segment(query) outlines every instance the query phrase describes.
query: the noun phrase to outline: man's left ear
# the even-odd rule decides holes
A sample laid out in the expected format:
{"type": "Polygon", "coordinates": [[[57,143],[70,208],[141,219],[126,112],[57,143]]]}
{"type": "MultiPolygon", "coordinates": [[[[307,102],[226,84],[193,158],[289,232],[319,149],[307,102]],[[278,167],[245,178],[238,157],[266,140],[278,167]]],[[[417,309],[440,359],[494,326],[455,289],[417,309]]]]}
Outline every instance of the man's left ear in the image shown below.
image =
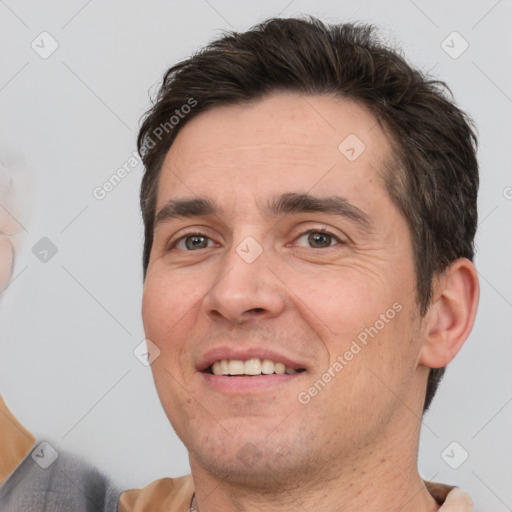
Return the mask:
{"type": "Polygon", "coordinates": [[[468,258],[462,258],[455,261],[441,274],[435,279],[431,303],[425,319],[426,323],[423,328],[424,340],[420,353],[418,363],[431,368],[440,368],[446,366],[457,354],[468,337],[473,326],[478,306],[480,290],[478,276],[475,266],[468,258]]]}

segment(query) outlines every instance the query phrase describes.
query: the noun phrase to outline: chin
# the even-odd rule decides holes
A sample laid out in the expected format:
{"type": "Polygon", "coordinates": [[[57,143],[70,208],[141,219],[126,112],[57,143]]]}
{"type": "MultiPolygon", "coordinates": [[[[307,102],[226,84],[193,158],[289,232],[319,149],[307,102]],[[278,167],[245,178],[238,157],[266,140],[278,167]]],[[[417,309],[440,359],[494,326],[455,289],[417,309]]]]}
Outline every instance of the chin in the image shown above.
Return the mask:
{"type": "Polygon", "coordinates": [[[225,430],[218,425],[207,432],[192,432],[190,428],[182,439],[189,452],[190,465],[193,471],[199,468],[222,480],[226,479],[231,484],[261,491],[280,488],[284,485],[290,486],[306,477],[315,465],[319,466],[318,471],[320,472],[322,464],[314,464],[322,458],[320,454],[315,454],[314,447],[307,443],[308,437],[311,441],[315,436],[309,436],[303,432],[274,432],[269,435],[261,429],[246,427],[249,422],[238,423],[238,430],[225,430]]]}
{"type": "Polygon", "coordinates": [[[292,461],[287,459],[291,453],[281,453],[269,448],[268,444],[264,445],[248,441],[239,450],[223,450],[217,453],[217,456],[212,456],[211,450],[197,451],[189,450],[191,466],[194,470],[197,466],[218,478],[229,481],[230,485],[237,485],[259,491],[270,490],[283,485],[288,480],[297,482],[297,473],[302,474],[308,465],[298,460],[292,461]]]}

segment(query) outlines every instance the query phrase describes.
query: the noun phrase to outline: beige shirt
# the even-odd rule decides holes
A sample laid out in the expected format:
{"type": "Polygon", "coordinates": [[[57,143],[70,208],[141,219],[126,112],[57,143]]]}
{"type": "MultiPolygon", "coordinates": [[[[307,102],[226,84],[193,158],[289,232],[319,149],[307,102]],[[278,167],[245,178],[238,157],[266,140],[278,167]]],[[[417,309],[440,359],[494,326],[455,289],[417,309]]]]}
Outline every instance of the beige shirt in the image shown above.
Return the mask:
{"type": "MultiPolygon", "coordinates": [[[[121,493],[117,512],[188,512],[194,489],[192,475],[178,478],[161,478],[140,489],[132,489],[121,493]]],[[[34,446],[35,438],[15,417],[7,407],[0,395],[0,484],[15,471],[17,467],[34,446]]],[[[425,481],[427,489],[441,506],[438,512],[474,512],[473,503],[469,495],[457,487],[425,481]]]]}

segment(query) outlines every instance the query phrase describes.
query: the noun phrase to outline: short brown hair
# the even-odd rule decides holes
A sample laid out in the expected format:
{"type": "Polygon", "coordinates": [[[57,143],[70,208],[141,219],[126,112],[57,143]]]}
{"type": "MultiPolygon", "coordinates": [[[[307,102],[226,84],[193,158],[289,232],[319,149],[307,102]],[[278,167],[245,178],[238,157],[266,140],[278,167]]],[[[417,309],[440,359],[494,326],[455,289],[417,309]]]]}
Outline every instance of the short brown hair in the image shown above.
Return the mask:
{"type": "MultiPolygon", "coordinates": [[[[349,23],[328,25],[313,17],[283,19],[270,19],[243,33],[230,32],[211,43],[190,58],[176,64],[167,71],[153,106],[145,115],[138,137],[138,149],[145,167],[140,196],[145,232],[143,267],[145,279],[152,244],[157,191],[160,171],[165,157],[179,130],[196,115],[214,107],[256,100],[276,91],[284,90],[304,94],[332,94],[355,101],[371,110],[389,136],[394,160],[384,175],[390,197],[404,215],[411,230],[415,260],[417,299],[421,315],[425,314],[430,303],[433,278],[458,258],[473,260],[477,218],[478,166],[476,156],[477,140],[472,121],[446,94],[449,89],[444,82],[432,79],[408,64],[399,51],[390,48],[380,41],[371,25],[349,23]],[[183,105],[192,105],[191,98],[195,104],[174,123],[169,120],[183,112],[183,105]]],[[[430,370],[424,406],[427,411],[444,372],[444,368],[430,370]]]]}

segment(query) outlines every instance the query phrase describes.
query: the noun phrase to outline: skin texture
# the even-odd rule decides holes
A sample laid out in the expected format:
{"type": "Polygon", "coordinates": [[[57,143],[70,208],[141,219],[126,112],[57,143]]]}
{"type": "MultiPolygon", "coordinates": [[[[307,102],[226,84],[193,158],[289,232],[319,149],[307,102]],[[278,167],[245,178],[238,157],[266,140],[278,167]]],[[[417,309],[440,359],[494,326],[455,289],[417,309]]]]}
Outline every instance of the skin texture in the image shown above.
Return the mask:
{"type": "Polygon", "coordinates": [[[417,470],[418,441],[428,368],[447,365],[461,347],[473,326],[479,294],[477,275],[471,261],[459,259],[435,283],[433,303],[425,317],[420,318],[416,298],[412,243],[407,223],[388,196],[382,177],[384,163],[390,159],[388,136],[370,112],[351,101],[334,97],[277,93],[249,104],[216,108],[199,115],[184,126],[166,156],[159,183],[157,212],[171,199],[210,197],[223,211],[216,215],[173,219],[157,225],[145,284],[142,311],[146,336],[161,350],[151,369],[165,413],[188,449],[200,512],[230,510],[385,511],[434,511],[439,507],[423,486],[417,470]],[[196,366],[206,351],[219,346],[269,348],[300,363],[306,371],[268,389],[228,393],[213,388],[196,366]],[[367,231],[351,219],[324,212],[305,212],[272,216],[265,214],[265,205],[272,196],[285,193],[342,196],[368,215],[373,230],[367,231]],[[382,317],[395,303],[401,308],[361,349],[306,405],[298,400],[299,394],[310,387],[349,350],[359,334],[382,317]],[[351,133],[366,144],[363,153],[351,162],[337,147],[351,133]],[[250,264],[236,250],[249,235],[257,241],[263,252],[250,264]],[[207,237],[199,248],[187,248],[183,235],[200,232],[207,237]],[[312,239],[304,231],[327,228],[334,237],[312,239]]]}

